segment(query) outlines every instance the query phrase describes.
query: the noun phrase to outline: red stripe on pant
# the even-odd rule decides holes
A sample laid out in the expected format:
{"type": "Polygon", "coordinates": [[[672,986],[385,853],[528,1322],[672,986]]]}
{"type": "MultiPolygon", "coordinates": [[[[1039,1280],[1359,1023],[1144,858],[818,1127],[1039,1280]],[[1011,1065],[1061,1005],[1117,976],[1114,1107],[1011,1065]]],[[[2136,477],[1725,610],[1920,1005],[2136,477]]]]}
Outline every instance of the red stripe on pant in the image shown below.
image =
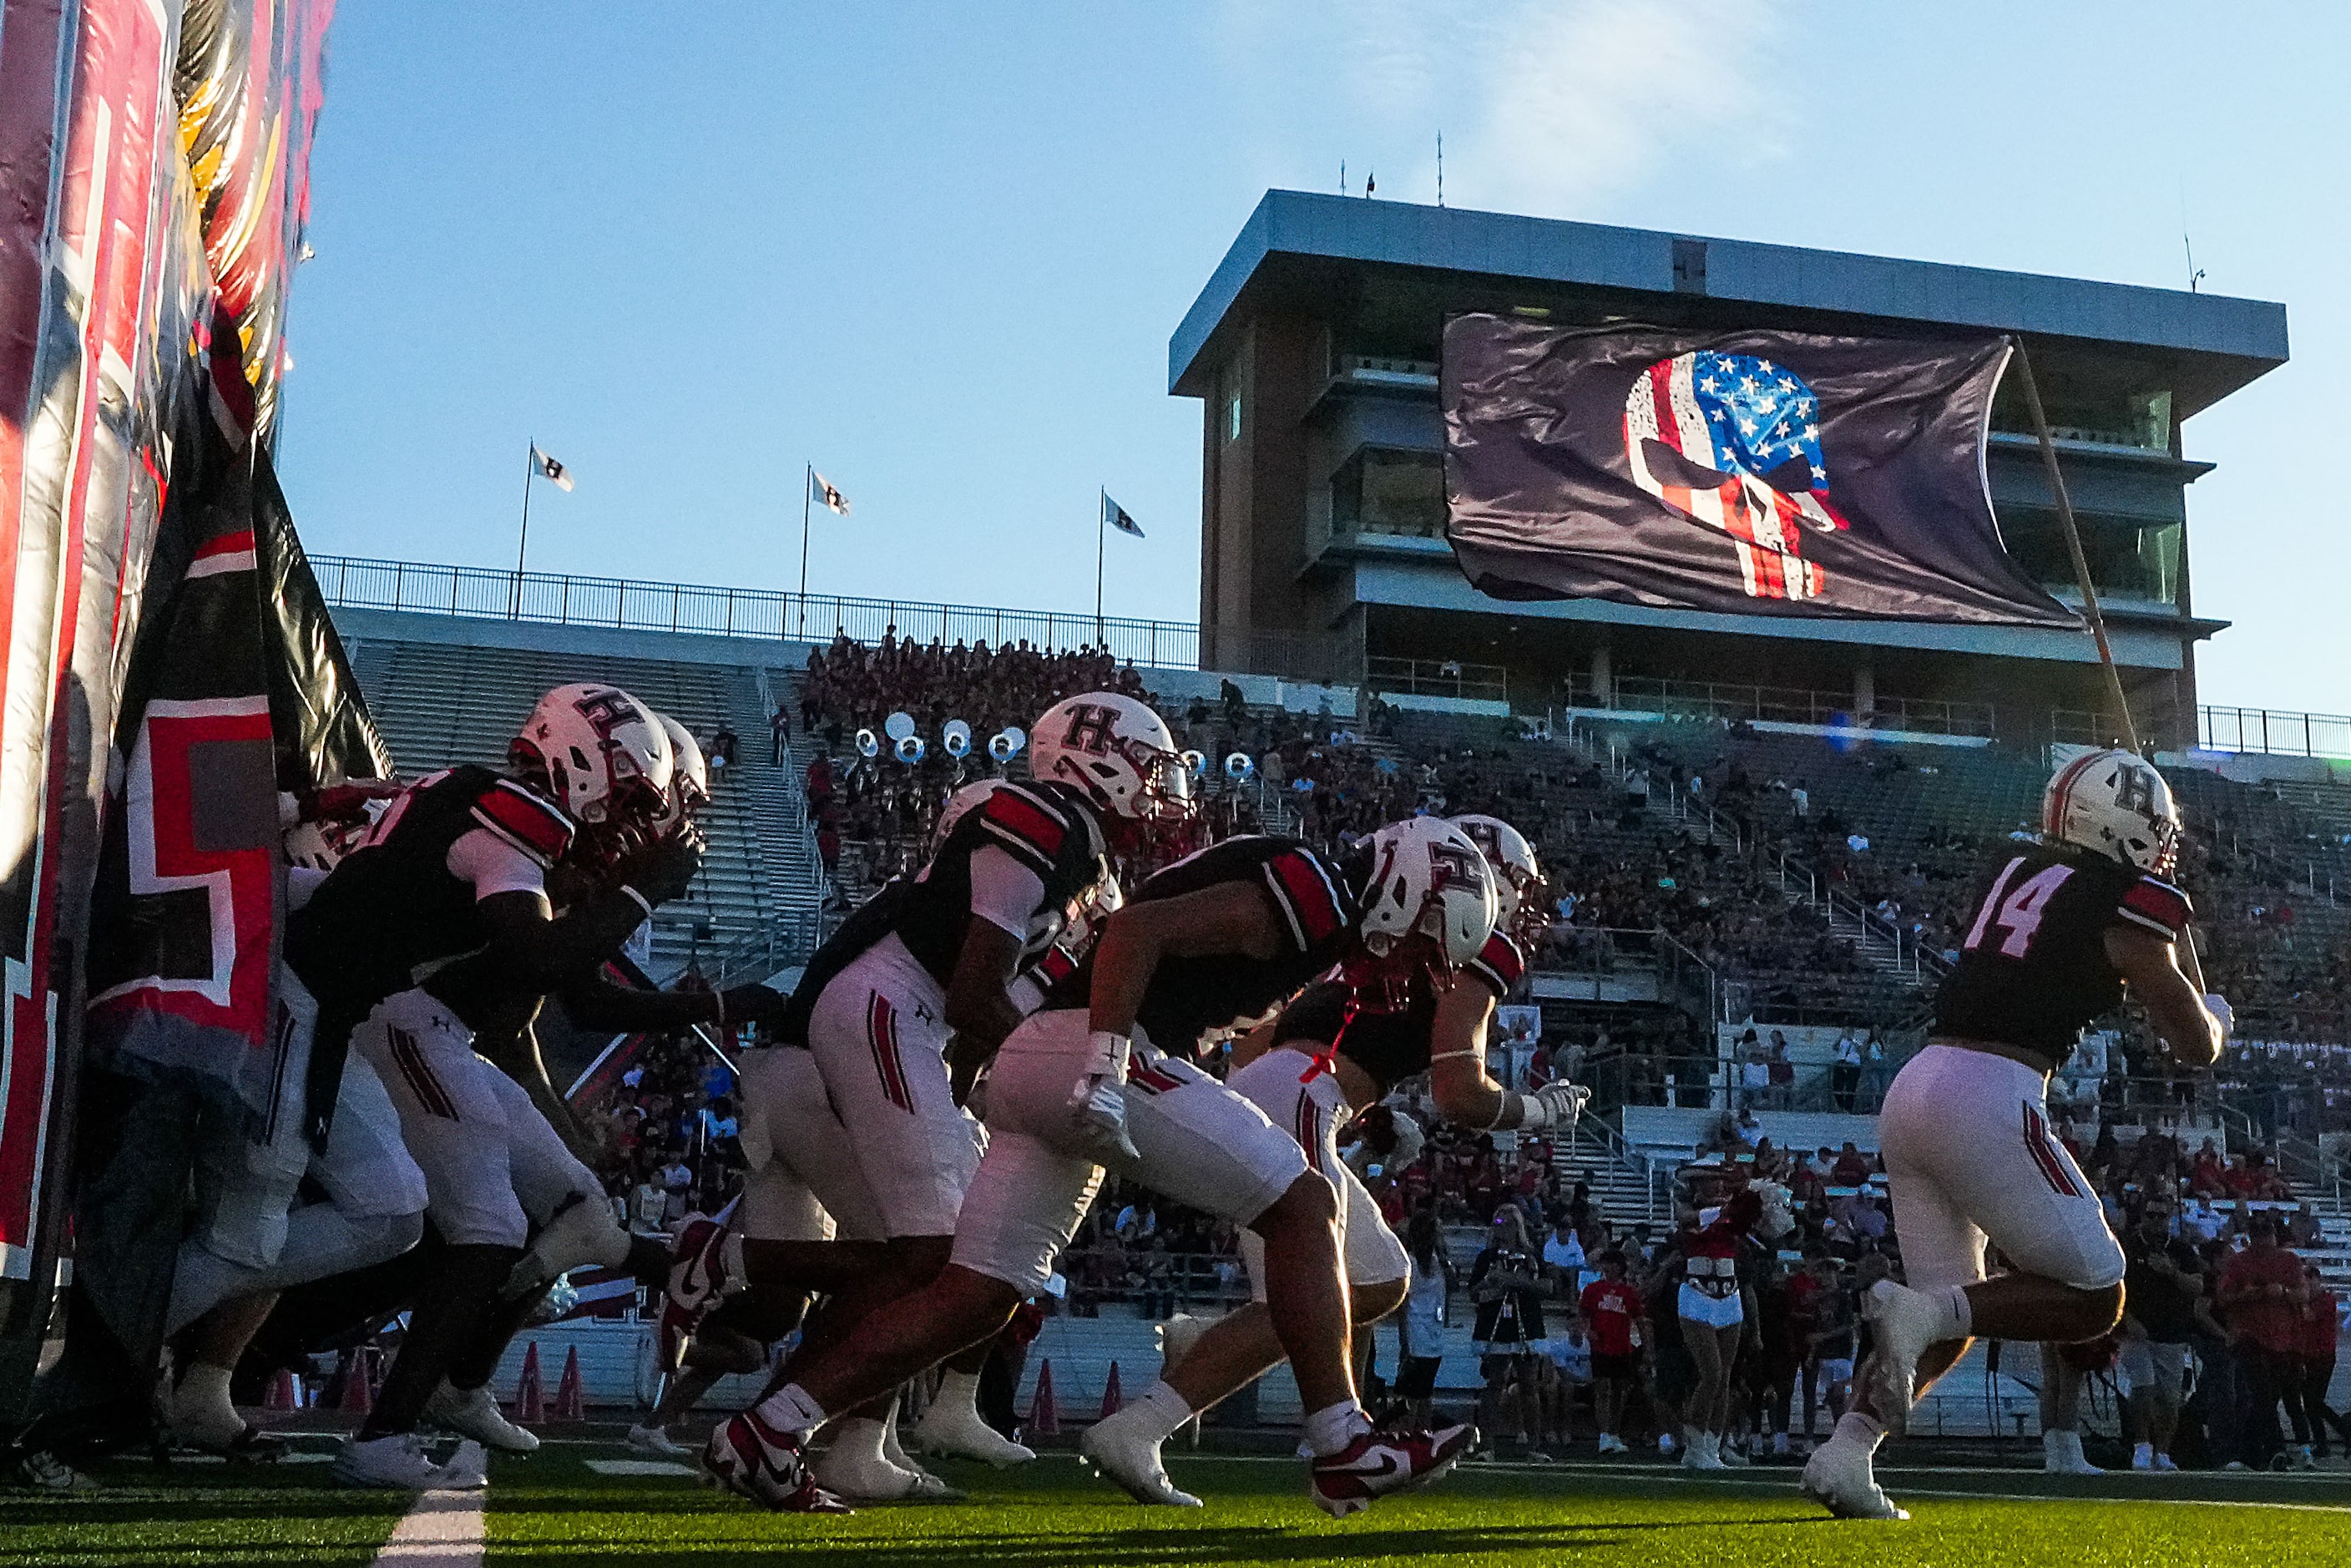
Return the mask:
{"type": "Polygon", "coordinates": [[[391,1051],[413,1094],[428,1115],[454,1121],[460,1120],[453,1099],[439,1082],[413,1034],[392,1028],[386,1031],[391,1051]]]}
{"type": "Polygon", "coordinates": [[[913,1108],[899,1056],[894,1024],[894,1010],[887,998],[877,993],[870,998],[868,1019],[869,1044],[886,1098],[900,1109],[911,1112],[913,1108]]]}
{"type": "Polygon", "coordinates": [[[2051,1141],[2045,1119],[2033,1104],[2027,1103],[2023,1106],[2024,1137],[2028,1150],[2053,1190],[2063,1197],[2080,1197],[2082,1193],[2066,1170],[2066,1160],[2051,1141]]]}

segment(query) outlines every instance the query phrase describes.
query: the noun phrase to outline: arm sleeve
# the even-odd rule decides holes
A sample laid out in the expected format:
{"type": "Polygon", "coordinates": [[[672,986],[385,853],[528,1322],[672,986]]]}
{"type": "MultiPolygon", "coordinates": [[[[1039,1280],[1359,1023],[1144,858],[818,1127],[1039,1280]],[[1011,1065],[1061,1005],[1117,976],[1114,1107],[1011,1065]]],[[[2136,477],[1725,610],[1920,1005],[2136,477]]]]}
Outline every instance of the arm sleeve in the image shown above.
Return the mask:
{"type": "Polygon", "coordinates": [[[451,844],[445,862],[449,873],[473,885],[476,901],[508,893],[531,893],[545,900],[545,882],[542,865],[507,839],[486,829],[475,828],[461,835],[451,844]]]}
{"type": "Polygon", "coordinates": [[[1006,851],[990,844],[975,849],[968,859],[971,912],[1025,942],[1031,920],[1046,900],[1043,881],[1032,869],[1006,851]]]}
{"type": "Polygon", "coordinates": [[[1286,850],[1263,862],[1263,880],[1297,951],[1306,954],[1334,936],[1348,924],[1349,916],[1334,877],[1316,856],[1300,846],[1286,850]]]}

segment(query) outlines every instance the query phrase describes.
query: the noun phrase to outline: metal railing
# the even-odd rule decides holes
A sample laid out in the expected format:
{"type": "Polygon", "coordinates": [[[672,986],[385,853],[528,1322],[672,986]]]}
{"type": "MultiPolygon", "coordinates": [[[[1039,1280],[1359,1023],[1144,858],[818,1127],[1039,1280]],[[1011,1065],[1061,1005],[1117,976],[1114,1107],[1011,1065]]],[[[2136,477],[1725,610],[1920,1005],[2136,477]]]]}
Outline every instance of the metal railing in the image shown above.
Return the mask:
{"type": "Polygon", "coordinates": [[[2199,707],[2199,747],[2204,750],[2308,757],[2351,758],[2351,716],[2231,706],[2205,706],[2199,707]]]}
{"type": "Polygon", "coordinates": [[[1374,655],[1366,659],[1364,684],[1384,695],[1429,695],[1508,703],[1507,670],[1503,666],[1447,661],[1374,655]]]}
{"type": "Polygon", "coordinates": [[[1625,677],[1597,684],[1587,674],[1576,674],[1566,685],[1571,706],[1656,713],[1703,719],[1777,722],[1820,726],[1861,725],[1886,730],[1988,737],[1996,734],[1997,709],[1990,704],[1880,696],[1865,714],[1857,710],[1853,694],[1740,684],[1625,677]]]}
{"type": "Polygon", "coordinates": [[[308,559],[329,607],[388,610],[520,622],[784,641],[830,642],[838,632],[869,644],[890,633],[920,641],[1028,644],[1045,653],[1102,647],[1116,658],[1143,666],[1277,674],[1310,680],[1350,679],[1345,649],[1337,638],[1303,633],[1218,632],[1207,639],[1217,662],[1204,665],[1202,629],[1197,623],[882,598],[795,593],[788,591],[316,555],[308,559]]]}

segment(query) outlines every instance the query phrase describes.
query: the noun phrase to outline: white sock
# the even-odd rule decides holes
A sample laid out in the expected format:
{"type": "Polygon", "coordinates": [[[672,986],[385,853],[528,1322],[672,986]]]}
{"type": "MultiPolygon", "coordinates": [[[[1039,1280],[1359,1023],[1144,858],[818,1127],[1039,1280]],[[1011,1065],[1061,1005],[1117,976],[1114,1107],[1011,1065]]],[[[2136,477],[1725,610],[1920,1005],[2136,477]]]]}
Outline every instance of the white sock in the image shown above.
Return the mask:
{"type": "Polygon", "coordinates": [[[937,1394],[925,1414],[924,1421],[925,1425],[935,1416],[940,1419],[967,1417],[977,1422],[977,1394],[979,1379],[977,1374],[945,1369],[937,1394]]]}
{"type": "Polygon", "coordinates": [[[1937,1302],[1943,1327],[1948,1331],[1938,1335],[1938,1339],[1957,1340],[1970,1337],[1972,1333],[1972,1308],[1965,1286],[1955,1285],[1926,1293],[1937,1302]]]}
{"type": "Polygon", "coordinates": [[[828,1417],[820,1406],[797,1384],[790,1384],[761,1402],[756,1408],[757,1414],[770,1426],[779,1430],[804,1437],[825,1424],[828,1417]]]}
{"type": "Polygon", "coordinates": [[[196,1362],[190,1364],[175,1395],[174,1405],[193,1408],[199,1406],[233,1409],[230,1395],[231,1369],[196,1362]]]}
{"type": "Polygon", "coordinates": [[[721,1244],[718,1256],[719,1266],[722,1277],[721,1295],[731,1295],[748,1286],[744,1253],[744,1237],[739,1231],[729,1231],[721,1244]]]}
{"type": "Polygon", "coordinates": [[[1193,1412],[1182,1396],[1164,1380],[1158,1380],[1122,1409],[1120,1416],[1140,1429],[1147,1439],[1155,1443],[1164,1442],[1192,1417],[1193,1412]]]}
{"type": "Polygon", "coordinates": [[[1304,1426],[1304,1439],[1313,1457],[1324,1457],[1341,1452],[1360,1435],[1371,1430],[1371,1423],[1359,1404],[1351,1400],[1335,1404],[1308,1415],[1304,1426]]]}
{"type": "Polygon", "coordinates": [[[852,1416],[842,1419],[834,1425],[831,1437],[831,1455],[835,1462],[852,1459],[879,1467],[888,1463],[883,1453],[883,1422],[869,1416],[852,1416]]]}
{"type": "Polygon", "coordinates": [[[1880,1445],[1886,1432],[1884,1424],[1858,1410],[1849,1410],[1836,1421],[1831,1440],[1856,1444],[1872,1452],[1880,1445]]]}

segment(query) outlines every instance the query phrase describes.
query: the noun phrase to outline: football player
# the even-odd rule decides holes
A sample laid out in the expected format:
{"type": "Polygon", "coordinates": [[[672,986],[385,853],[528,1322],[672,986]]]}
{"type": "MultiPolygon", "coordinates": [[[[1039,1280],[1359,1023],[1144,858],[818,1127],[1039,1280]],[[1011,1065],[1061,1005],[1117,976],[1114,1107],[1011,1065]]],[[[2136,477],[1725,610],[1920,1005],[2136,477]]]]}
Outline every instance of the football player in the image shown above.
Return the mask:
{"type": "MultiPolygon", "coordinates": [[[[1279,837],[1228,839],[1154,875],[1107,923],[1086,964],[1004,1042],[986,1080],[989,1145],[962,1211],[951,1264],[922,1294],[885,1318],[869,1319],[837,1354],[795,1368],[795,1381],[714,1434],[704,1464],[724,1485],[772,1507],[793,1507],[807,1480],[801,1444],[833,1408],[868,1396],[997,1331],[1021,1300],[1045,1286],[1112,1163],[1123,1177],[1257,1231],[1265,1240],[1270,1314],[1306,1399],[1311,1496],[1334,1516],[1355,1512],[1381,1494],[1431,1479],[1453,1464],[1473,1432],[1375,1434],[1356,1396],[1348,1354],[1350,1314],[1337,1241],[1335,1189],[1308,1165],[1297,1141],[1193,1062],[1202,1040],[1260,1017],[1338,962],[1405,969],[1479,951],[1492,925],[1494,893],[1476,849],[1452,830],[1418,821],[1382,830],[1366,848],[1357,893],[1308,847],[1279,837]]],[[[1035,731],[1032,769],[1085,790],[1107,817],[1126,823],[1189,813],[1186,765],[1156,715],[1091,703],[1055,711],[1035,731]]]]}
{"type": "MultiPolygon", "coordinates": [[[[1572,1124],[1589,1091],[1560,1082],[1530,1095],[1503,1089],[1486,1071],[1486,1037],[1497,1005],[1515,988],[1526,967],[1521,943],[1541,915],[1538,862],[1523,836],[1496,818],[1471,815],[1454,821],[1484,856],[1498,891],[1499,916],[1482,948],[1462,964],[1459,977],[1444,989],[1428,971],[1408,977],[1405,995],[1394,998],[1384,984],[1359,989],[1342,979],[1316,983],[1236,1049],[1227,1085],[1259,1108],[1275,1126],[1293,1131],[1312,1165],[1339,1192],[1340,1228],[1354,1328],[1358,1333],[1401,1307],[1411,1285],[1410,1259],[1359,1177],[1339,1156],[1338,1131],[1404,1080],[1426,1071],[1438,1113],[1461,1126],[1531,1131],[1572,1124]]],[[[1267,1306],[1263,1241],[1244,1230],[1239,1244],[1251,1278],[1253,1302],[1192,1334],[1189,1323],[1170,1326],[1170,1363],[1163,1379],[1081,1437],[1080,1450],[1141,1502],[1198,1507],[1198,1499],[1174,1487],[1160,1458],[1161,1445],[1185,1423],[1278,1364],[1283,1353],[1267,1306]]]]}
{"type": "MultiPolygon", "coordinates": [[[[964,791],[935,852],[914,879],[892,883],[860,908],[811,961],[778,1025],[778,1052],[797,1051],[810,1063],[771,1061],[746,1084],[770,1134],[764,1138],[843,1221],[844,1240],[820,1243],[753,1230],[737,1245],[715,1223],[684,1234],[669,1321],[687,1320],[728,1278],[736,1252],[756,1287],[779,1291],[820,1290],[826,1300],[810,1316],[794,1364],[818,1360],[856,1326],[923,1290],[948,1263],[966,1191],[981,1162],[976,1121],[961,1106],[951,1061],[985,1061],[1023,1016],[1008,990],[1111,877],[1102,815],[1144,779],[1134,768],[1092,787],[1038,767],[1034,779],[964,791]],[[810,1155],[831,1142],[848,1156],[840,1164],[810,1155]],[[846,1223],[850,1212],[872,1215],[871,1223],[846,1223]]],[[[872,1409],[848,1413],[803,1503],[820,1505],[823,1491],[877,1498],[902,1494],[879,1446],[885,1425],[872,1409]]],[[[1058,705],[1037,721],[1040,737],[1067,730],[1078,713],[1165,758],[1176,757],[1165,724],[1140,702],[1113,694],[1091,694],[1058,705]]],[[[948,1398],[925,1429],[929,1442],[1000,1464],[1028,1456],[981,1423],[968,1398],[948,1398]]],[[[1186,799],[1179,758],[1172,784],[1154,783],[1152,800],[1186,799]]],[[[977,1387],[976,1367],[956,1388],[977,1387]]]]}
{"type": "Polygon", "coordinates": [[[1875,1482],[1871,1457],[1888,1429],[1901,1427],[1916,1397],[1955,1363],[1974,1333],[2017,1341],[2080,1342],[2111,1332],[2122,1315],[2125,1260],[2094,1189],[2048,1126],[2045,1086],[2092,1020],[2115,1009],[2128,988],[2173,1061],[2198,1069],[2215,1061],[2231,1024],[2227,1002],[2204,991],[2186,896],[2170,881],[2180,831],[2168,785],[2152,764],[2124,750],[2087,751],[2058,770],[2045,790],[2040,842],[2001,853],[1939,996],[1931,1041],[1902,1069],[1884,1100],[1879,1130],[1908,1285],[1876,1283],[1864,1304],[1875,1347],[1855,1377],[1854,1404],[1805,1467],[1802,1490],[1842,1517],[1907,1519],[1875,1482]],[[1985,1279],[1987,1241],[2009,1260],[2011,1271],[1985,1279]]]}
{"type": "Polygon", "coordinates": [[[444,1247],[420,1290],[403,1343],[369,1421],[337,1458],[337,1475],[350,1483],[418,1489],[448,1482],[414,1437],[430,1402],[436,1420],[463,1431],[486,1391],[444,1390],[444,1377],[473,1343],[523,1253],[530,1225],[522,1191],[546,1202],[577,1163],[517,1084],[471,1049],[475,1028],[496,1025],[519,995],[536,998],[591,973],[657,904],[684,894],[700,861],[700,838],[688,827],[654,840],[650,827],[668,810],[674,761],[667,738],[651,713],[619,687],[580,684],[548,693],[514,741],[506,771],[469,765],[430,776],[406,790],[287,923],[285,962],[319,1006],[313,1082],[351,1050],[375,1071],[397,1112],[403,1143],[423,1176],[427,1214],[444,1247]],[[599,892],[555,917],[546,891],[549,870],[573,854],[610,864],[599,892]]]}

